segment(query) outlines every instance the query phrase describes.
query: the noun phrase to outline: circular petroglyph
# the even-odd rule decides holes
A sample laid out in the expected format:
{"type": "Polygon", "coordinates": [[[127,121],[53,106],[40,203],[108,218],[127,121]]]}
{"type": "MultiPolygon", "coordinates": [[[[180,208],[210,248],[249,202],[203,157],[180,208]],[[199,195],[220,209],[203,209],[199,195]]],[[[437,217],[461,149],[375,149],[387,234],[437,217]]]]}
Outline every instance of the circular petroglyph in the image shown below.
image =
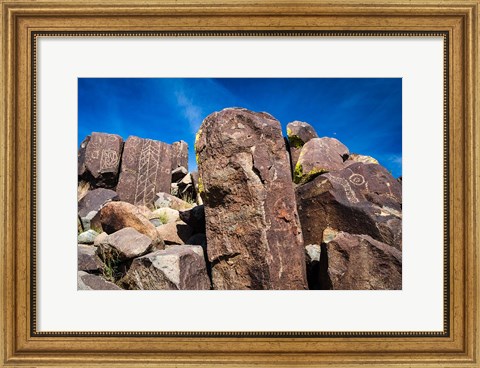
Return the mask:
{"type": "Polygon", "coordinates": [[[365,184],[365,178],[360,174],[352,174],[349,178],[349,180],[352,184],[357,185],[361,185],[365,184]]]}

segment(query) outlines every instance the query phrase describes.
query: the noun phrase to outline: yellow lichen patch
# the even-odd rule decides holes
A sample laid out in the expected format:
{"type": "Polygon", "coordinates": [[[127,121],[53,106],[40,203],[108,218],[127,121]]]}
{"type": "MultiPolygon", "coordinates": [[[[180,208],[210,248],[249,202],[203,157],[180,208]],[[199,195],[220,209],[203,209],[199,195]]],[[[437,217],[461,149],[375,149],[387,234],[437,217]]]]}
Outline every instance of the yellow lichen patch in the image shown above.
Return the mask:
{"type": "Polygon", "coordinates": [[[198,190],[199,194],[203,193],[204,191],[204,189],[203,182],[201,177],[199,177],[198,180],[198,190]]]}
{"type": "Polygon", "coordinates": [[[294,178],[293,176],[294,183],[299,184],[302,178],[303,174],[303,168],[301,163],[299,162],[297,162],[297,163],[294,170],[294,178]]]}

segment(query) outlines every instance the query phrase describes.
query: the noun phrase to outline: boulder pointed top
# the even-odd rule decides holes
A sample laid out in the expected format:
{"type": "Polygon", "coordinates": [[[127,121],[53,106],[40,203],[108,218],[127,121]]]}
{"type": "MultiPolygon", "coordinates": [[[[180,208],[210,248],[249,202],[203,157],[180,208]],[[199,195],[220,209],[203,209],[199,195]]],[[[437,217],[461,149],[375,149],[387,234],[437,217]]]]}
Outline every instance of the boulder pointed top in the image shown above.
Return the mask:
{"type": "Polygon", "coordinates": [[[305,122],[298,121],[294,121],[287,124],[287,136],[291,147],[299,148],[301,147],[310,140],[314,138],[319,138],[314,128],[309,124],[305,122]]]}
{"type": "MultiPolygon", "coordinates": [[[[196,136],[195,147],[198,160],[198,155],[207,145],[206,137],[211,134],[203,134],[208,130],[212,130],[212,134],[217,135],[222,135],[222,137],[218,137],[214,140],[222,142],[222,146],[225,142],[235,141],[237,146],[250,147],[256,144],[255,135],[246,133],[247,128],[257,132],[261,132],[266,137],[277,139],[282,139],[280,122],[267,112],[254,112],[245,108],[235,107],[230,107],[211,114],[205,118],[196,136]],[[216,129],[221,125],[222,129],[216,129]]],[[[222,150],[221,146],[216,148],[222,150]]]]}

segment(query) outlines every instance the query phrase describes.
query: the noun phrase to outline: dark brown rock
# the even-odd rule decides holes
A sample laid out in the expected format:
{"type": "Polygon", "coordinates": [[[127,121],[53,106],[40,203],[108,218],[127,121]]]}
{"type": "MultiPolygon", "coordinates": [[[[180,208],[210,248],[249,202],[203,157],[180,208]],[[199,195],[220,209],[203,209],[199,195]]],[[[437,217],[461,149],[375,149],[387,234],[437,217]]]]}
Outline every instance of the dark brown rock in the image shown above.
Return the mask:
{"type": "Polygon", "coordinates": [[[168,144],[158,141],[130,136],[125,143],[122,159],[122,162],[118,185],[116,190],[121,201],[128,202],[137,205],[153,206],[154,197],[157,192],[170,192],[171,176],[171,148],[168,144]]]}
{"type": "Polygon", "coordinates": [[[181,211],[179,214],[180,219],[188,225],[193,229],[194,233],[206,233],[205,217],[205,213],[204,206],[200,205],[192,208],[192,209],[185,211],[181,211]]]}
{"type": "Polygon", "coordinates": [[[206,233],[208,241],[208,257],[212,264],[212,276],[215,289],[307,289],[304,248],[298,219],[288,158],[279,122],[267,113],[255,113],[245,109],[229,108],[212,114],[204,120],[197,136],[196,147],[200,175],[203,186],[202,196],[204,200],[206,219],[206,233]]]}
{"type": "Polygon", "coordinates": [[[172,157],[171,162],[171,169],[173,170],[179,167],[184,167],[188,172],[188,145],[186,142],[182,141],[177,141],[172,144],[171,147],[172,148],[171,153],[172,157]]]}
{"type": "Polygon", "coordinates": [[[190,246],[173,246],[167,249],[154,252],[138,258],[134,259],[127,274],[118,283],[127,289],[144,290],[206,290],[210,289],[210,281],[208,277],[202,248],[199,246],[190,246]]]}
{"type": "Polygon", "coordinates": [[[344,167],[344,161],[343,157],[348,157],[348,149],[340,142],[333,138],[313,138],[306,143],[302,149],[294,170],[294,182],[298,184],[304,184],[319,175],[326,172],[342,170],[344,167]]]}
{"type": "Polygon", "coordinates": [[[140,209],[130,203],[117,201],[119,202],[108,202],[99,212],[99,217],[102,229],[107,233],[111,234],[124,228],[129,227],[133,228],[142,234],[144,234],[152,240],[155,247],[161,246],[162,242],[157,233],[156,229],[144,215],[140,209]]]}
{"type": "MultiPolygon", "coordinates": [[[[393,247],[381,242],[375,240],[367,235],[354,235],[343,232],[339,232],[325,247],[326,251],[321,253],[321,258],[325,257],[329,260],[323,263],[321,267],[325,267],[326,262],[328,265],[327,272],[331,290],[398,290],[402,289],[402,257],[401,252],[393,247]]],[[[325,272],[324,268],[320,273],[325,272]]]]}
{"type": "Polygon", "coordinates": [[[85,150],[85,157],[84,161],[86,170],[84,175],[86,175],[90,178],[90,182],[96,187],[112,188],[116,186],[118,178],[120,159],[122,155],[123,140],[120,136],[113,134],[99,133],[93,132],[85,150]]]}
{"type": "Polygon", "coordinates": [[[121,288],[111,282],[107,281],[102,277],[97,275],[89,274],[80,270],[77,275],[77,284],[78,290],[121,290],[121,288]]]}
{"type": "Polygon", "coordinates": [[[100,273],[103,269],[104,265],[98,256],[96,252],[97,248],[93,246],[83,245],[79,244],[77,248],[77,254],[78,270],[93,273],[100,273]]]}
{"type": "Polygon", "coordinates": [[[112,190],[103,188],[98,188],[88,192],[78,203],[78,214],[81,218],[87,216],[90,212],[94,211],[98,212],[102,206],[106,203],[110,201],[118,200],[118,196],[116,192],[112,190]]]}
{"type": "Polygon", "coordinates": [[[314,128],[309,124],[305,122],[298,121],[294,121],[287,124],[287,135],[290,146],[294,148],[299,148],[303,147],[303,145],[309,141],[314,138],[319,138],[314,128]]]}
{"type": "Polygon", "coordinates": [[[91,137],[87,135],[80,145],[78,152],[78,177],[83,177],[85,174],[87,170],[85,164],[86,149],[91,137]]]}
{"type": "Polygon", "coordinates": [[[321,244],[324,230],[329,226],[337,230],[355,234],[364,234],[369,235],[375,239],[401,249],[401,235],[402,201],[401,186],[384,167],[377,164],[371,164],[355,163],[340,171],[324,174],[317,177],[312,181],[296,188],[297,204],[305,242],[312,244],[321,244]]]}

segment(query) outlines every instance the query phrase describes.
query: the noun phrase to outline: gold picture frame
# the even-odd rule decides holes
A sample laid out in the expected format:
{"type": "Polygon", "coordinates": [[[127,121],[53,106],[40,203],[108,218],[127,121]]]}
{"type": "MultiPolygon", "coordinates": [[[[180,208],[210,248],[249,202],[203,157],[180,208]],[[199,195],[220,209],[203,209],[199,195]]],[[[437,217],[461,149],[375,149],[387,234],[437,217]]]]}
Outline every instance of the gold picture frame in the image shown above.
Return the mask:
{"type": "Polygon", "coordinates": [[[478,367],[480,346],[479,297],[479,254],[480,228],[476,216],[480,195],[478,183],[480,125],[478,120],[479,0],[469,1],[370,1],[366,4],[358,1],[267,1],[188,0],[184,2],[166,1],[134,1],[0,0],[2,23],[2,82],[0,151],[1,203],[1,308],[2,366],[102,366],[106,365],[135,366],[281,366],[357,366],[362,365],[427,367],[434,366],[478,367]],[[447,86],[444,105],[448,133],[446,139],[445,193],[448,222],[445,258],[446,278],[445,331],[437,333],[402,333],[388,332],[371,334],[348,332],[335,334],[309,333],[269,333],[255,332],[239,334],[225,332],[207,333],[123,333],[42,333],[36,331],[35,290],[35,203],[36,92],[35,83],[35,45],[38,35],[146,36],[153,32],[180,35],[225,35],[240,34],[263,35],[275,33],[289,35],[318,33],[337,35],[442,35],[445,39],[445,82],[447,86]]]}

